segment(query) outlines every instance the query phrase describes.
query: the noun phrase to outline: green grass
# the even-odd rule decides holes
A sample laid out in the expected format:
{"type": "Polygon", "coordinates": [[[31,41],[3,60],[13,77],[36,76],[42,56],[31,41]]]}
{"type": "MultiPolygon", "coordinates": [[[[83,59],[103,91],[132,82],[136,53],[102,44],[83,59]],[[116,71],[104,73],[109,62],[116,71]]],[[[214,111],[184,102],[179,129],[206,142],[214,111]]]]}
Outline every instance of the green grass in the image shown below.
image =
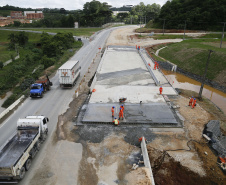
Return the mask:
{"type": "Polygon", "coordinates": [[[102,28],[80,28],[76,29],[72,28],[50,28],[52,29],[48,28],[25,28],[20,30],[25,30],[40,31],[56,33],[62,32],[60,33],[73,33],[74,36],[90,36],[96,32],[102,30],[102,28]]]}
{"type": "MultiPolygon", "coordinates": [[[[10,51],[8,48],[9,39],[8,41],[9,34],[14,33],[14,34],[18,34],[20,32],[16,31],[12,31],[0,30],[0,61],[4,62],[3,63],[10,59],[11,59],[11,55],[13,55],[15,57],[17,55],[15,51],[10,51]]],[[[39,41],[41,37],[41,34],[33,33],[25,33],[27,34],[29,38],[29,42],[30,42],[34,43],[39,41]]]]}
{"type": "Polygon", "coordinates": [[[0,61],[4,63],[5,62],[9,60],[10,58],[11,60],[11,56],[15,57],[17,55],[16,52],[17,51],[12,51],[8,50],[8,47],[4,45],[3,46],[0,42],[0,61]]]}
{"type": "MultiPolygon", "coordinates": [[[[213,50],[215,52],[211,54],[207,75],[207,79],[214,80],[218,75],[219,74],[225,70],[226,70],[226,64],[225,60],[226,56],[226,47],[224,42],[224,48],[219,48],[220,44],[220,40],[215,41],[207,39],[194,39],[192,40],[186,40],[182,42],[179,43],[169,44],[168,47],[160,51],[159,55],[169,61],[177,65],[181,68],[187,71],[194,73],[194,74],[203,75],[205,70],[206,63],[209,53],[209,49],[213,50]]],[[[161,45],[157,46],[161,48],[161,45]]]]}

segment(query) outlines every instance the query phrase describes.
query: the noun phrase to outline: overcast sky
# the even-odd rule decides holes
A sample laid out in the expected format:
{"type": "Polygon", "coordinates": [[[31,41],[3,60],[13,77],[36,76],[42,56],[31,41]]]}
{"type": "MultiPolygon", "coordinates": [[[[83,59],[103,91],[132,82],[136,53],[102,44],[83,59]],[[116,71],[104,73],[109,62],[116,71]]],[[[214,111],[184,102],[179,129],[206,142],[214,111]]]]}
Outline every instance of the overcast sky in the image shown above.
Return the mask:
{"type": "MultiPolygon", "coordinates": [[[[0,0],[0,6],[10,5],[18,7],[27,8],[65,8],[66,10],[70,10],[83,9],[83,5],[87,2],[89,2],[92,0],[0,0]]],[[[168,0],[143,0],[139,1],[135,0],[97,0],[101,2],[106,2],[114,7],[120,7],[124,5],[136,5],[140,3],[138,2],[143,2],[145,5],[154,3],[159,4],[162,6],[168,0]]]]}

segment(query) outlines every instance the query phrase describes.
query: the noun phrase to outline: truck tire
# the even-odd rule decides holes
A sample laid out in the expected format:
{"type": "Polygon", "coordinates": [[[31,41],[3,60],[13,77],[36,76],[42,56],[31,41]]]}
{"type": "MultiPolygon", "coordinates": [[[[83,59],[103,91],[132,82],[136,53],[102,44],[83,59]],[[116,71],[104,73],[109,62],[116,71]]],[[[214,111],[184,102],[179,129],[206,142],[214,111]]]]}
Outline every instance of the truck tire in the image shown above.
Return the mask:
{"type": "Polygon", "coordinates": [[[36,148],[34,147],[33,147],[30,153],[31,160],[32,159],[35,157],[35,156],[37,152],[36,148]]]}
{"type": "Polygon", "coordinates": [[[42,138],[43,143],[45,141],[47,137],[47,133],[45,133],[47,132],[43,133],[42,138]]]}
{"type": "Polygon", "coordinates": [[[19,178],[22,179],[24,178],[26,172],[24,167],[23,166],[20,170],[19,178]]]}
{"type": "Polygon", "coordinates": [[[42,98],[43,97],[43,93],[41,93],[40,97],[42,98]]]}
{"type": "Polygon", "coordinates": [[[32,159],[28,158],[25,164],[25,170],[28,171],[31,165],[31,160],[32,159]]]}
{"type": "Polygon", "coordinates": [[[36,147],[38,151],[40,150],[41,146],[41,145],[40,141],[37,141],[36,143],[36,147]]]}

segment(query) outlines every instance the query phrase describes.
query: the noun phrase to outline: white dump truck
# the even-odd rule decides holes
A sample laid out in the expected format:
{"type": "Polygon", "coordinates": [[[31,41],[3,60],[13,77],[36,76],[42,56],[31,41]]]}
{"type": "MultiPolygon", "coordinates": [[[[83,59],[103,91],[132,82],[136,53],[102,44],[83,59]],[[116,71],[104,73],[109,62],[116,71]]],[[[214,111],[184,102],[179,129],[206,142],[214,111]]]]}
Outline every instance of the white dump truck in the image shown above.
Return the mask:
{"type": "Polygon", "coordinates": [[[25,176],[25,172],[31,167],[31,162],[35,155],[40,149],[41,143],[46,139],[48,132],[47,122],[49,122],[48,118],[44,116],[28,116],[24,118],[17,121],[17,131],[15,135],[10,139],[6,143],[2,148],[0,152],[0,183],[4,180],[7,182],[17,179],[21,180],[25,176]]]}
{"type": "Polygon", "coordinates": [[[76,81],[79,77],[80,76],[80,72],[81,68],[78,60],[69,60],[58,69],[59,78],[60,86],[63,87],[70,87],[74,86],[74,85],[76,81]]]}

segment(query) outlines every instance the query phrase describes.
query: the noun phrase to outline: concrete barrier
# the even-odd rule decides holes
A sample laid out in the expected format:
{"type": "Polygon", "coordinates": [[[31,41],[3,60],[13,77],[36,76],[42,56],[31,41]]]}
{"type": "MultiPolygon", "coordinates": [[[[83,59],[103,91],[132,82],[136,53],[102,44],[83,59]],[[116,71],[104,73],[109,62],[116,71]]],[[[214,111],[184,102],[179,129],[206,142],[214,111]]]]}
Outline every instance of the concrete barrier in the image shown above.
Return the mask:
{"type": "Polygon", "coordinates": [[[145,167],[149,169],[150,173],[151,183],[151,185],[155,185],[154,179],[152,171],[150,162],[147,150],[145,139],[146,138],[142,137],[141,146],[142,153],[143,155],[144,163],[145,167]]]}
{"type": "Polygon", "coordinates": [[[159,86],[160,83],[159,82],[151,69],[148,65],[148,64],[140,50],[138,50],[139,53],[144,63],[152,76],[157,86],[159,86]]]}
{"type": "Polygon", "coordinates": [[[23,100],[25,96],[23,95],[11,105],[0,114],[0,119],[2,119],[7,113],[13,109],[23,100]]]}
{"type": "MultiPolygon", "coordinates": [[[[12,59],[9,60],[3,63],[3,67],[4,67],[13,61],[12,60],[12,59]]],[[[18,55],[13,59],[16,60],[20,58],[20,56],[18,55]]]]}

